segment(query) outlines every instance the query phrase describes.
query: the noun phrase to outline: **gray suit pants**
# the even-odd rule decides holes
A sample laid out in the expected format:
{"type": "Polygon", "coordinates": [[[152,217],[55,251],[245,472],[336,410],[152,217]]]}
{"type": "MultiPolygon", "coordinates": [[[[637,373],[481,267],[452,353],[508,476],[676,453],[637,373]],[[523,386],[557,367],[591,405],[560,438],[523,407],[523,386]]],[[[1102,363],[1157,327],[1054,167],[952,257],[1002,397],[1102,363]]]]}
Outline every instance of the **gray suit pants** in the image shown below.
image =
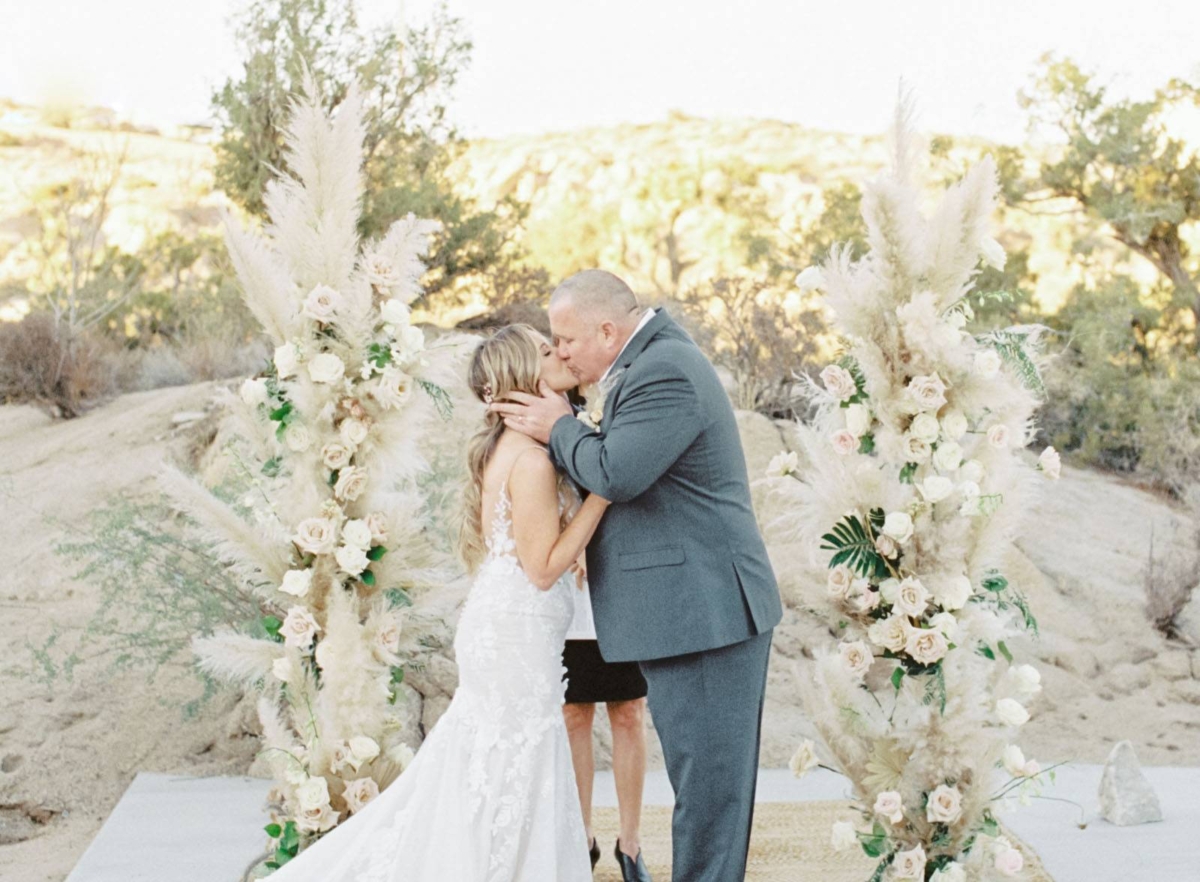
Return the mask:
{"type": "Polygon", "coordinates": [[[673,882],[741,882],[744,878],[753,811],[767,670],[773,631],[721,648],[639,663],[649,687],[648,703],[662,745],[668,774],[675,796],[673,823],[673,882]]]}

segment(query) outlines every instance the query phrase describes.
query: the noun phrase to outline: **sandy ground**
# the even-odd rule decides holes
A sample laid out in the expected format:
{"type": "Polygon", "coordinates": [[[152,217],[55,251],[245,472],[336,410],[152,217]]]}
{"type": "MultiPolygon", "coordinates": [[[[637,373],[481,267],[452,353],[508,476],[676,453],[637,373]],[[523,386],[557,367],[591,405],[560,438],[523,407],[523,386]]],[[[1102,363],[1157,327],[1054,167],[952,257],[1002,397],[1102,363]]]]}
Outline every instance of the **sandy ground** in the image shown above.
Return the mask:
{"type": "MultiPolygon", "coordinates": [[[[125,396],[73,422],[53,422],[32,408],[0,407],[0,621],[7,645],[0,683],[0,878],[25,882],[62,881],[138,770],[193,775],[246,773],[257,750],[248,703],[235,694],[219,695],[194,718],[184,720],[179,707],[201,691],[183,655],[150,684],[142,674],[111,675],[101,646],[87,646],[72,682],[40,683],[32,674],[30,646],[39,646],[56,628],[67,645],[80,634],[96,607],[96,588],[74,578],[79,565],[54,553],[63,525],[77,523],[117,493],[152,493],[154,473],[164,459],[188,462],[212,435],[213,418],[175,423],[176,414],[204,411],[212,387],[200,385],[125,396]]],[[[1115,740],[1131,739],[1144,765],[1200,765],[1200,653],[1158,635],[1145,620],[1142,581],[1152,528],[1160,554],[1185,555],[1182,514],[1163,499],[1109,476],[1069,468],[1032,514],[1013,561],[1041,624],[1042,638],[1012,648],[1040,661],[1045,687],[1023,736],[1024,750],[1044,763],[1062,760],[1102,763],[1115,740]]],[[[775,639],[764,733],[763,766],[783,767],[799,738],[813,734],[798,703],[796,685],[815,646],[828,637],[802,611],[790,606],[775,639]]],[[[743,433],[752,470],[759,470],[784,441],[780,431],[765,418],[743,415],[743,433]]],[[[786,569],[787,549],[774,548],[777,569],[786,569]]],[[[608,755],[605,733],[599,756],[608,755]]]]}

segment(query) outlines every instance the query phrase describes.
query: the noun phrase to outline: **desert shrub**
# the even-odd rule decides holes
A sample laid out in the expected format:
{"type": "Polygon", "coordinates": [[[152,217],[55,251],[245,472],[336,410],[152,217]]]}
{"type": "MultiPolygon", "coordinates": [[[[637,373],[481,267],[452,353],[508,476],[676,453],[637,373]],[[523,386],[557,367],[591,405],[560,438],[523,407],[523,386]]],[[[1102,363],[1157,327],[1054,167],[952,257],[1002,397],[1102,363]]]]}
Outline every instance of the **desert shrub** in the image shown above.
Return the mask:
{"type": "Polygon", "coordinates": [[[797,292],[785,292],[764,281],[742,278],[724,278],[692,288],[679,298],[685,326],[714,363],[729,370],[735,384],[734,407],[758,411],[776,418],[794,418],[805,407],[795,393],[800,376],[817,365],[825,326],[822,315],[815,305],[801,301],[797,292]]]}
{"type": "Polygon", "coordinates": [[[50,315],[34,312],[17,323],[0,323],[0,399],[9,403],[31,403],[46,407],[64,417],[77,416],[88,406],[115,391],[117,379],[117,362],[114,348],[95,332],[71,332],[50,315]]]}

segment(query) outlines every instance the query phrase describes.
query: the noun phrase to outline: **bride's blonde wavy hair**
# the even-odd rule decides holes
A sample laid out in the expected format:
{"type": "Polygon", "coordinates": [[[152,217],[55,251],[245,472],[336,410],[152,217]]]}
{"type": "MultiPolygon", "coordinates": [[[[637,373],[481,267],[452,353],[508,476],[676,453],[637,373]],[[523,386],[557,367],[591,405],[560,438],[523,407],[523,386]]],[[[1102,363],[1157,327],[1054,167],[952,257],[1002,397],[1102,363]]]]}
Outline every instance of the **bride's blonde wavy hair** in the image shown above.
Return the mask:
{"type": "MultiPolygon", "coordinates": [[[[473,353],[467,371],[467,384],[477,399],[486,404],[507,398],[514,391],[538,395],[542,338],[534,328],[525,324],[512,324],[501,329],[480,344],[473,353]]],[[[501,415],[488,410],[484,416],[484,425],[469,441],[467,451],[468,476],[462,497],[462,513],[459,540],[459,554],[469,572],[475,572],[487,553],[482,520],[483,475],[505,428],[501,415]]],[[[558,479],[559,496],[568,500],[575,500],[574,490],[560,472],[558,479]]]]}

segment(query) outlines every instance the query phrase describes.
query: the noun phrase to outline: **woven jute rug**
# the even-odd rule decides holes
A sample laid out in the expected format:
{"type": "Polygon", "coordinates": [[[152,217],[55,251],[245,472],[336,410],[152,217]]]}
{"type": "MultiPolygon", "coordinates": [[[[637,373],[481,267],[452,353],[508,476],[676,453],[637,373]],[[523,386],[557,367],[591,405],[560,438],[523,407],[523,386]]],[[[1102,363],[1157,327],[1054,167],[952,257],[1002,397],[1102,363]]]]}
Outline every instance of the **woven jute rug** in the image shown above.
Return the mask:
{"type": "MultiPolygon", "coordinates": [[[[867,882],[877,863],[858,849],[836,853],[830,846],[831,826],[837,820],[856,820],[856,814],[846,801],[814,801],[794,803],[761,803],[756,806],[746,878],[749,882],[867,882]]],[[[671,840],[671,808],[662,806],[648,806],[643,808],[642,831],[643,856],[656,882],[670,882],[671,840]]],[[[612,852],[618,829],[618,817],[616,808],[596,808],[593,815],[594,829],[603,856],[595,871],[596,882],[622,882],[612,852]]],[[[1006,829],[1005,834],[1024,853],[1027,882],[1053,882],[1035,853],[1006,829]]]]}

